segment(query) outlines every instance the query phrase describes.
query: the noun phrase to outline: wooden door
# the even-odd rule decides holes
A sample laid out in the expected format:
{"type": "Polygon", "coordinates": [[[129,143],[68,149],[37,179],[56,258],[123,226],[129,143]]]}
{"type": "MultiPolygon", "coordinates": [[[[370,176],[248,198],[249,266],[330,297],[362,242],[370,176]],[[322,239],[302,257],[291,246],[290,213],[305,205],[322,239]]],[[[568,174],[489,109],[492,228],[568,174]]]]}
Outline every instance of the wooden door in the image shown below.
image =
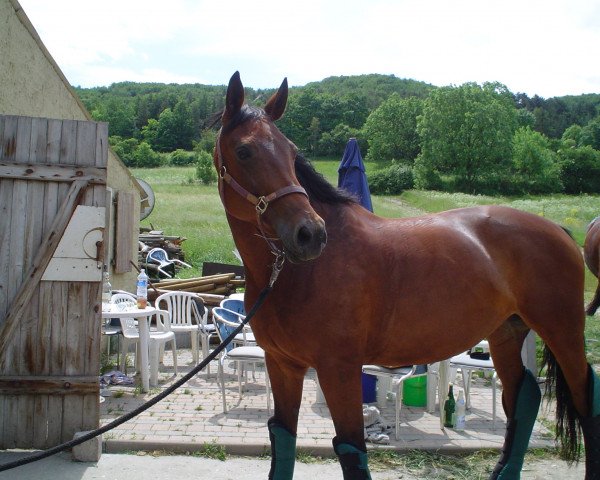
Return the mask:
{"type": "Polygon", "coordinates": [[[103,123],[10,116],[0,116],[0,448],[47,448],[71,439],[75,432],[93,429],[99,425],[100,301],[104,222],[92,227],[80,219],[92,214],[103,221],[106,193],[106,169],[108,152],[107,125],[103,123]],[[64,232],[70,232],[65,241],[61,242],[64,232]],[[71,255],[70,250],[85,252],[71,255]]]}

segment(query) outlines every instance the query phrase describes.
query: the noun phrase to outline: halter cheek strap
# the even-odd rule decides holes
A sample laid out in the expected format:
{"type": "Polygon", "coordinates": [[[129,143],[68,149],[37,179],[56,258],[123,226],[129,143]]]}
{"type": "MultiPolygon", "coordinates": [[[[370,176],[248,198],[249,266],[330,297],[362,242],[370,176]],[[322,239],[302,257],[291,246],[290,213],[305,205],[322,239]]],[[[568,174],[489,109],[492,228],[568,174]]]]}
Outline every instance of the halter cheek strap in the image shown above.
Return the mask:
{"type": "Polygon", "coordinates": [[[265,212],[271,202],[284,196],[294,193],[299,193],[305,195],[308,199],[308,194],[304,188],[298,185],[290,185],[283,187],[268,195],[262,196],[257,196],[249,192],[236,181],[228,172],[223,162],[220,145],[220,131],[216,141],[217,159],[217,163],[219,179],[219,191],[223,205],[227,211],[224,196],[224,184],[228,185],[243,198],[252,204],[255,208],[257,216],[257,222],[261,235],[268,244],[272,252],[278,257],[278,261],[282,264],[284,256],[284,252],[273,243],[266,235],[263,228],[261,217],[265,212]]]}

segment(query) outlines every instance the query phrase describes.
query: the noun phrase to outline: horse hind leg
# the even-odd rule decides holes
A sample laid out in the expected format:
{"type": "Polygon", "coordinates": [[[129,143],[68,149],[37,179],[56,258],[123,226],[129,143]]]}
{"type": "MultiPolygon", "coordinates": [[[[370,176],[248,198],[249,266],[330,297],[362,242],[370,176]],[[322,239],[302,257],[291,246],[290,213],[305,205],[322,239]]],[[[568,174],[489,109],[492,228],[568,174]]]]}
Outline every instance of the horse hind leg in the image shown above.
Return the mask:
{"type": "Polygon", "coordinates": [[[519,317],[514,316],[509,319],[488,337],[491,353],[496,371],[502,383],[503,389],[502,399],[505,412],[507,416],[507,429],[501,457],[490,476],[490,480],[518,479],[539,408],[541,400],[541,393],[534,375],[523,366],[521,355],[522,346],[529,330],[519,317]]]}
{"type": "Polygon", "coordinates": [[[544,363],[547,367],[546,380],[546,396],[554,390],[556,402],[556,429],[562,456],[569,462],[578,460],[581,452],[580,445],[581,441],[580,428],[583,434],[586,456],[586,480],[600,480],[600,379],[588,363],[585,355],[584,334],[583,335],[585,318],[581,304],[577,303],[572,309],[564,308],[554,314],[570,320],[568,325],[556,318],[551,322],[552,316],[548,314],[543,325],[538,325],[538,333],[545,342],[544,363]]]}

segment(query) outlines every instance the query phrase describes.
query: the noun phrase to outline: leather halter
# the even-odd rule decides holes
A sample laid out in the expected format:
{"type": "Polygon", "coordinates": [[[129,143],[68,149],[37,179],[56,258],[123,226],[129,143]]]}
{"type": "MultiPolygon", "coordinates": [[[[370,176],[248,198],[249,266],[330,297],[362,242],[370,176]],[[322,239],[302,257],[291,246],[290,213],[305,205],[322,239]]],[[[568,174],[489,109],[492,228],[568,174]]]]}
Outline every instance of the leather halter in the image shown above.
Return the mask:
{"type": "Polygon", "coordinates": [[[280,198],[293,193],[299,193],[305,195],[308,199],[308,194],[304,188],[298,185],[290,185],[283,187],[268,195],[262,196],[257,196],[251,193],[239,184],[227,171],[223,161],[220,144],[221,132],[219,132],[216,143],[217,163],[219,181],[218,183],[219,193],[224,207],[227,210],[224,197],[224,182],[243,198],[249,202],[255,207],[257,218],[257,223],[261,236],[265,239],[274,255],[278,257],[276,261],[283,265],[283,261],[285,254],[280,248],[276,246],[270,238],[266,236],[262,224],[261,217],[267,209],[270,203],[280,198]]]}

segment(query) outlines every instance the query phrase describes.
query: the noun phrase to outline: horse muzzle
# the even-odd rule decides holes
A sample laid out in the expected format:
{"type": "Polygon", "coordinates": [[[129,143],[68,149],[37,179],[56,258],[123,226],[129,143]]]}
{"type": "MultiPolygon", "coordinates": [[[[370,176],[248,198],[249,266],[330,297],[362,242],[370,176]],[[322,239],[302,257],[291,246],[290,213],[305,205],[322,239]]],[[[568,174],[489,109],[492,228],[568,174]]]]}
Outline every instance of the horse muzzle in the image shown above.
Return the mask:
{"type": "Polygon", "coordinates": [[[286,256],[292,263],[298,263],[315,259],[320,256],[327,242],[327,235],[324,221],[320,217],[316,216],[316,218],[305,218],[290,228],[283,227],[278,233],[283,245],[286,256]]]}

